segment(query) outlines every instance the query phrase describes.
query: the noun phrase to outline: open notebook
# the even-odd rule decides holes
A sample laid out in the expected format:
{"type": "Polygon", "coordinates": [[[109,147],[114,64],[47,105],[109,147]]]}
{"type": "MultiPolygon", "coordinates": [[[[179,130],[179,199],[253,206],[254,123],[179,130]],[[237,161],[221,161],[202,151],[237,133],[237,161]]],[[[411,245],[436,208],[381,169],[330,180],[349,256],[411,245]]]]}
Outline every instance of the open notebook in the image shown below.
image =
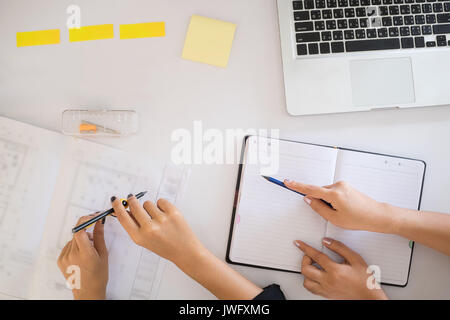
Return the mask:
{"type": "MultiPolygon", "coordinates": [[[[160,166],[119,150],[84,140],[77,139],[4,118],[0,117],[0,229],[0,293],[18,298],[49,299],[64,299],[73,297],[66,287],[64,278],[57,267],[57,258],[66,242],[72,237],[71,230],[80,216],[109,208],[111,195],[124,196],[146,190],[150,192],[142,201],[162,196],[174,202],[177,191],[163,177],[164,165],[160,166]]],[[[108,217],[105,226],[105,236],[109,253],[109,280],[106,298],[115,299],[151,299],[157,296],[165,262],[156,255],[135,245],[114,217],[108,217]]]]}
{"type": "Polygon", "coordinates": [[[380,266],[382,283],[403,286],[407,284],[413,248],[409,240],[393,235],[361,231],[344,230],[329,223],[318,215],[303,201],[303,197],[269,182],[261,177],[262,165],[256,161],[248,161],[251,157],[257,159],[262,150],[259,146],[263,144],[275,144],[279,147],[269,152],[279,153],[279,170],[271,176],[282,181],[286,178],[304,183],[323,186],[339,181],[346,181],[360,191],[379,201],[385,202],[401,207],[413,209],[419,209],[426,163],[422,161],[339,148],[250,136],[246,140],[243,152],[243,163],[240,169],[227,251],[227,261],[231,263],[288,271],[299,272],[302,256],[299,250],[293,246],[293,240],[299,239],[328,254],[335,260],[339,260],[338,256],[322,246],[321,240],[324,236],[339,240],[360,254],[369,265],[380,266]]]}

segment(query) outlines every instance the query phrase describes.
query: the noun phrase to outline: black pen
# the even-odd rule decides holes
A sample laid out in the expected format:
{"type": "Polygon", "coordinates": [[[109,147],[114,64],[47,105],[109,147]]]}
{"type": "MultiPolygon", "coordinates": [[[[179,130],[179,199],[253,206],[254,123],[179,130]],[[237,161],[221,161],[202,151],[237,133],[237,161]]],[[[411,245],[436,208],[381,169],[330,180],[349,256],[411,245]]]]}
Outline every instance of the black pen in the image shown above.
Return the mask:
{"type": "MultiPolygon", "coordinates": [[[[112,208],[108,210],[101,213],[95,217],[77,226],[72,229],[72,233],[75,233],[88,227],[100,220],[113,213],[114,213],[114,209],[112,208]]],[[[138,199],[142,198],[147,192],[148,191],[144,191],[137,194],[134,196],[138,199]]],[[[122,205],[126,208],[128,208],[128,203],[126,199],[121,199],[122,205]]]]}
{"type": "MultiPolygon", "coordinates": [[[[287,187],[283,182],[271,177],[262,175],[263,178],[270,182],[280,186],[298,194],[303,195],[301,196],[306,196],[306,194],[304,194],[295,190],[293,190],[287,187]]],[[[324,203],[332,209],[334,209],[330,203],[322,199],[320,200],[324,202],[324,203]]]]}

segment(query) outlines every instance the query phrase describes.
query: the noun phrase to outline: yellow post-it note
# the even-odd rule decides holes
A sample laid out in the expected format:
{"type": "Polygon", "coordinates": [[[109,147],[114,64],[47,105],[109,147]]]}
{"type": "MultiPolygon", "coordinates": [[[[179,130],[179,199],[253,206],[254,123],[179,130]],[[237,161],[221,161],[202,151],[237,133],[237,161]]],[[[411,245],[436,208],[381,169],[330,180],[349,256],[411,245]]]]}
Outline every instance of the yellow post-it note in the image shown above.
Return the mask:
{"type": "Polygon", "coordinates": [[[165,22],[152,22],[150,23],[124,24],[120,25],[120,39],[133,39],[138,38],[159,37],[165,37],[165,22]]]}
{"type": "Polygon", "coordinates": [[[182,56],[185,59],[223,67],[227,66],[236,28],[235,24],[201,16],[193,15],[191,19],[187,33],[182,56]]]}
{"type": "Polygon", "coordinates": [[[33,31],[25,32],[17,32],[16,37],[17,47],[20,47],[42,45],[56,44],[60,43],[60,29],[54,29],[52,30],[33,31]]]}
{"type": "Polygon", "coordinates": [[[79,28],[75,28],[69,29],[69,41],[72,42],[85,41],[94,40],[109,39],[114,38],[114,31],[113,24],[107,24],[103,25],[86,26],[79,28]]]}

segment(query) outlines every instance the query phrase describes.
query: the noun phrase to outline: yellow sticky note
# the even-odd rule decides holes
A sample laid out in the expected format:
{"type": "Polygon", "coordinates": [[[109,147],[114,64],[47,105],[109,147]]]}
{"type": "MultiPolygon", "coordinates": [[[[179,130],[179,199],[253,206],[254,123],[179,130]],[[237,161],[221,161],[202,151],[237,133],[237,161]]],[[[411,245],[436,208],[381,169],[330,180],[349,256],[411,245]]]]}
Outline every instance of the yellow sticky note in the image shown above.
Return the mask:
{"type": "Polygon", "coordinates": [[[101,25],[85,26],[78,29],[77,28],[69,29],[69,42],[85,41],[94,40],[109,39],[114,38],[114,31],[113,24],[104,24],[106,25],[101,25]]]}
{"type": "Polygon", "coordinates": [[[227,67],[236,28],[235,24],[196,15],[192,15],[186,38],[182,55],[183,58],[194,61],[213,65],[221,67],[227,67]]]}
{"type": "Polygon", "coordinates": [[[138,38],[159,37],[165,37],[165,22],[152,22],[150,23],[124,24],[120,25],[120,39],[133,39],[138,38]]]}
{"type": "Polygon", "coordinates": [[[16,37],[17,47],[31,46],[42,45],[56,44],[60,43],[60,29],[54,29],[52,30],[33,31],[27,32],[17,32],[16,37]]]}

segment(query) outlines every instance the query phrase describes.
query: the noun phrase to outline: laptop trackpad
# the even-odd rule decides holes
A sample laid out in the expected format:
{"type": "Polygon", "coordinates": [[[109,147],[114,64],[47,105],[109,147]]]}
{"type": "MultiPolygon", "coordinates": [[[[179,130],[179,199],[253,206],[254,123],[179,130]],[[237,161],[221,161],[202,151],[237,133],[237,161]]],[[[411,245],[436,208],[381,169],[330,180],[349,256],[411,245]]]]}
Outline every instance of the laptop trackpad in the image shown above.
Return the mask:
{"type": "Polygon", "coordinates": [[[413,103],[415,99],[413,78],[410,58],[392,58],[384,59],[354,60],[350,62],[350,68],[352,91],[353,105],[360,107],[371,107],[399,105],[413,103]]]}

